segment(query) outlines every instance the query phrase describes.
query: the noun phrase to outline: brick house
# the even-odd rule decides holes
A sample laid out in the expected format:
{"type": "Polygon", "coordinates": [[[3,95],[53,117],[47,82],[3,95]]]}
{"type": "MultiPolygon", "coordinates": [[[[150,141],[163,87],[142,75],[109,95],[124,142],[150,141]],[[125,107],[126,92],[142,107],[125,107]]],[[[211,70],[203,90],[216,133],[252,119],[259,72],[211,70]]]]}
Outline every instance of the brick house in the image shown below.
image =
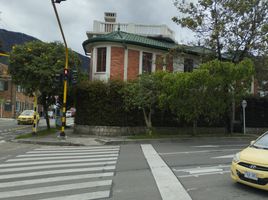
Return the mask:
{"type": "Polygon", "coordinates": [[[91,57],[90,70],[89,74],[91,81],[96,79],[106,81],[110,79],[131,80],[136,78],[140,74],[144,72],[153,72],[157,70],[167,70],[173,72],[190,72],[199,65],[202,61],[203,56],[211,53],[211,51],[205,48],[197,46],[189,46],[177,44],[174,38],[174,32],[165,25],[156,25],[128,24],[116,23],[116,13],[105,13],[105,22],[94,21],[93,32],[87,32],[88,39],[82,43],[85,53],[91,57]],[[176,56],[167,56],[167,53],[172,49],[177,49],[176,56]]]}
{"type": "MultiPolygon", "coordinates": [[[[212,50],[199,46],[190,46],[178,44],[175,40],[175,33],[165,25],[149,25],[129,23],[116,23],[116,13],[108,13],[110,12],[104,14],[104,22],[94,21],[93,27],[93,31],[88,31],[87,34],[88,39],[82,43],[86,55],[90,56],[91,60],[89,74],[90,80],[102,80],[106,81],[110,79],[130,80],[134,79],[140,74],[144,72],[154,72],[157,70],[167,70],[173,72],[190,72],[197,68],[203,62],[209,58],[211,59],[214,54],[212,50]],[[170,50],[177,52],[171,56],[169,55],[170,50]]],[[[250,92],[255,95],[259,92],[257,90],[256,80],[252,82],[250,92]]]]}
{"type": "Polygon", "coordinates": [[[8,73],[8,66],[4,64],[0,63],[0,117],[7,118],[15,118],[19,113],[25,109],[33,109],[33,98],[24,95],[23,90],[20,86],[14,84],[11,77],[8,73]]]}

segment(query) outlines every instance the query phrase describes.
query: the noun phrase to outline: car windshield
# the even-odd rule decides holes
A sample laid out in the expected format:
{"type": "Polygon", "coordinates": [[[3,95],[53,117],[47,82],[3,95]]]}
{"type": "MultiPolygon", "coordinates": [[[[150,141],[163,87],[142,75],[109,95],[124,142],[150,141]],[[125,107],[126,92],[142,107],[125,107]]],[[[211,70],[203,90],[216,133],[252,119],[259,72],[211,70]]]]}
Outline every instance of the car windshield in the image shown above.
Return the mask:
{"type": "Polygon", "coordinates": [[[252,145],[254,147],[259,148],[268,149],[268,133],[265,134],[252,145]]]}
{"type": "Polygon", "coordinates": [[[22,112],[21,115],[28,116],[32,116],[34,112],[35,111],[30,110],[26,110],[22,112]]]}

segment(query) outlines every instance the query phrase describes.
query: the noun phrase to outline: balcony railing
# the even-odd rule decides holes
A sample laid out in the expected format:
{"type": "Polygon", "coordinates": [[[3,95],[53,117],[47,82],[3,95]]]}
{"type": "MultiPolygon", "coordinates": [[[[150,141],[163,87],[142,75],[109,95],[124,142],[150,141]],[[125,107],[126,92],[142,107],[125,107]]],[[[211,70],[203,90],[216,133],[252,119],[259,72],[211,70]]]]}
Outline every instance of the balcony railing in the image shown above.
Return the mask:
{"type": "Polygon", "coordinates": [[[173,31],[165,25],[148,25],[129,23],[114,23],[106,22],[94,21],[93,28],[93,33],[99,33],[99,34],[103,33],[107,33],[118,30],[119,27],[121,31],[122,31],[130,33],[138,34],[146,36],[157,36],[161,35],[161,36],[170,38],[174,40],[175,39],[175,35],[174,31],[173,31]]]}

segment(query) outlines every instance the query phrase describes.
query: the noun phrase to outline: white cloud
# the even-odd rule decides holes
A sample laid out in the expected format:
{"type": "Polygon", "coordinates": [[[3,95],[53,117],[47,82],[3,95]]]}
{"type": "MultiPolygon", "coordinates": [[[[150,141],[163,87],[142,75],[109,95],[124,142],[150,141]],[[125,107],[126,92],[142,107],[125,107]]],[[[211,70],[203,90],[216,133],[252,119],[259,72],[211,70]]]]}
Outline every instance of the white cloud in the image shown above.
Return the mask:
{"type": "MultiPolygon", "coordinates": [[[[117,21],[124,23],[129,22],[147,24],[165,24],[175,31],[177,41],[185,43],[194,40],[193,35],[189,30],[183,30],[170,19],[178,14],[176,9],[173,5],[172,0],[105,0],[67,0],[56,5],[62,24],[66,38],[69,47],[83,54],[82,42],[87,39],[86,35],[86,31],[92,30],[93,26],[93,20],[103,20],[104,16],[104,12],[111,11],[117,13],[117,21]]],[[[0,8],[1,13],[0,18],[0,27],[11,31],[22,32],[38,38],[44,41],[62,41],[62,40],[53,9],[51,4],[51,0],[0,0],[1,7],[0,8]]]]}

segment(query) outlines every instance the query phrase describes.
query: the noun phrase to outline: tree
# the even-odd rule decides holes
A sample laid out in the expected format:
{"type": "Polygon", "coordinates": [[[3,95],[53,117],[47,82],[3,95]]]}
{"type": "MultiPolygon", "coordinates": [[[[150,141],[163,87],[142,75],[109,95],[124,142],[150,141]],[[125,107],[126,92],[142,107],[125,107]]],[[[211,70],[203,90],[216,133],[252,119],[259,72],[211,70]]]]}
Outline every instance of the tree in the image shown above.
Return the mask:
{"type": "Polygon", "coordinates": [[[256,72],[256,76],[255,77],[258,82],[258,87],[260,91],[265,92],[260,95],[268,95],[264,93],[266,93],[267,93],[268,89],[268,55],[264,55],[264,56],[254,58],[254,64],[256,72]]]}
{"type": "Polygon", "coordinates": [[[208,70],[210,75],[214,78],[211,87],[212,91],[210,91],[213,96],[217,96],[218,101],[222,101],[222,111],[224,114],[224,118],[227,118],[224,122],[230,124],[226,124],[226,128],[230,127],[231,133],[233,130],[233,126],[235,105],[239,105],[243,97],[249,94],[252,81],[252,78],[254,74],[253,61],[246,59],[237,64],[230,62],[221,62],[217,60],[202,64],[200,67],[200,70],[208,70]]]}
{"type": "Polygon", "coordinates": [[[254,71],[251,60],[246,60],[236,64],[229,62],[222,62],[215,60],[201,65],[199,69],[197,69],[190,73],[182,73],[166,74],[162,80],[162,89],[160,99],[160,105],[164,106],[167,105],[173,113],[177,115],[179,119],[183,119],[193,124],[193,134],[196,134],[197,121],[201,119],[209,123],[221,118],[224,117],[227,109],[229,115],[232,102],[241,102],[241,98],[246,95],[249,91],[251,80],[254,71]]]}
{"type": "Polygon", "coordinates": [[[159,72],[152,74],[148,74],[148,73],[140,75],[140,76],[137,80],[130,82],[127,83],[123,90],[123,96],[126,109],[128,109],[137,108],[142,110],[146,126],[148,130],[148,133],[151,134],[153,125],[152,124],[152,115],[154,108],[158,107],[158,102],[160,94],[160,87],[161,79],[163,78],[164,74],[163,72],[159,72]]]}
{"type": "Polygon", "coordinates": [[[167,74],[164,78],[162,82],[163,86],[163,90],[162,95],[160,98],[161,105],[167,105],[172,112],[180,119],[185,120],[193,125],[193,134],[196,134],[196,129],[198,120],[202,117],[208,121],[213,118],[220,116],[221,112],[218,111],[221,106],[220,102],[216,100],[217,96],[211,94],[212,85],[213,77],[210,75],[208,70],[196,70],[191,73],[183,73],[167,74]]]}
{"type": "MultiPolygon", "coordinates": [[[[40,93],[39,99],[38,97],[39,102],[43,107],[45,116],[46,116],[47,127],[50,128],[49,119],[47,113],[49,106],[55,103],[54,95],[62,96],[63,90],[62,85],[55,83],[56,74],[62,74],[63,72],[65,61],[65,50],[63,45],[59,43],[55,42],[51,43],[46,43],[39,41],[34,41],[20,45],[15,45],[10,53],[10,61],[9,70],[13,80],[17,84],[23,87],[27,95],[32,96],[36,92],[40,93]]],[[[79,67],[80,63],[78,56],[70,50],[69,53],[69,68],[79,67]]]]}
{"type": "Polygon", "coordinates": [[[268,37],[268,1],[264,0],[200,0],[196,3],[186,3],[179,0],[174,0],[174,4],[178,10],[182,15],[177,17],[173,17],[173,21],[183,27],[187,27],[195,32],[204,45],[208,46],[214,50],[218,59],[229,58],[236,63],[244,59],[248,54],[260,55],[267,51],[268,37]]]}

